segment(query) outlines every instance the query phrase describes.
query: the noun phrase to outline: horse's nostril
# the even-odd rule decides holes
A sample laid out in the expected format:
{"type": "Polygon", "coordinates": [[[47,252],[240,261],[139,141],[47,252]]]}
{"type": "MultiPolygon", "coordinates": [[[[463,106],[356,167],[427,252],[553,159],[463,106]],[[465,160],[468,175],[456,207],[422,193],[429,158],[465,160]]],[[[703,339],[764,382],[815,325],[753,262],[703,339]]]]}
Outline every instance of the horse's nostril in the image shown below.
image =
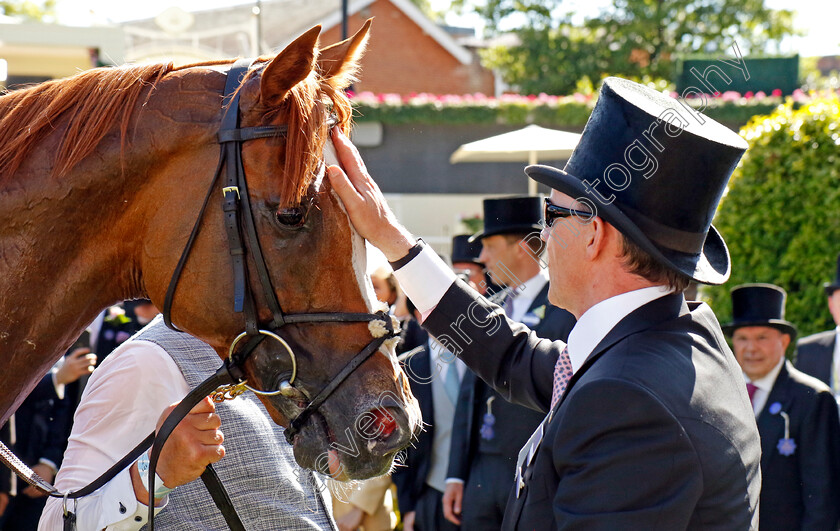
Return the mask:
{"type": "Polygon", "coordinates": [[[384,439],[390,436],[399,426],[395,416],[384,408],[376,408],[371,411],[373,427],[380,437],[384,439]]]}

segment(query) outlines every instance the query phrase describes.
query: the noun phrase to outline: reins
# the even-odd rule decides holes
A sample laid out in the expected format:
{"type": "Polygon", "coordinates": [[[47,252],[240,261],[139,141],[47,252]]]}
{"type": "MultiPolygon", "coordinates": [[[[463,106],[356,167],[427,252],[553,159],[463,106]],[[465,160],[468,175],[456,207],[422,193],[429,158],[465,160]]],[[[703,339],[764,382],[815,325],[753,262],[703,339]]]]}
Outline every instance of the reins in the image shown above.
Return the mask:
{"type": "MultiPolygon", "coordinates": [[[[65,530],[75,529],[75,514],[68,507],[68,502],[90,494],[104,485],[133,462],[150,447],[148,479],[148,530],[154,531],[154,501],[156,465],[165,441],[179,423],[199,401],[215,391],[214,400],[219,401],[237,396],[248,389],[260,395],[281,395],[288,398],[306,396],[294,386],[297,372],[296,358],[292,349],[276,332],[285,325],[303,323],[352,323],[381,321],[382,326],[370,327],[373,339],[334,376],[290,423],[284,434],[290,445],[305,423],[346,379],[389,339],[397,335],[391,316],[385,312],[369,313],[348,312],[285,314],[274,291],[258,239],[241,156],[242,143],[250,140],[287,135],[287,125],[239,128],[239,87],[251,64],[251,60],[238,60],[228,72],[223,101],[224,112],[218,136],[221,156],[191,233],[174,271],[164,300],[163,317],[166,326],[178,332],[171,319],[171,309],[179,280],[201,227],[205,212],[222,173],[226,176],[222,191],[225,226],[234,275],[234,311],[245,315],[245,331],[231,343],[229,355],[217,372],[189,393],[167,417],[156,434],[152,433],[130,452],[92,483],[74,492],[61,493],[26,466],[4,445],[0,442],[0,459],[27,482],[51,496],[64,499],[65,530]],[[290,360],[292,369],[289,376],[280,380],[275,390],[259,390],[248,386],[243,370],[246,360],[267,336],[281,343],[290,360]],[[250,253],[266,303],[272,314],[272,321],[261,328],[248,278],[246,258],[250,253]],[[234,350],[240,341],[244,341],[241,350],[234,350]]],[[[208,466],[201,477],[231,529],[235,531],[245,530],[212,466],[208,466]]]]}

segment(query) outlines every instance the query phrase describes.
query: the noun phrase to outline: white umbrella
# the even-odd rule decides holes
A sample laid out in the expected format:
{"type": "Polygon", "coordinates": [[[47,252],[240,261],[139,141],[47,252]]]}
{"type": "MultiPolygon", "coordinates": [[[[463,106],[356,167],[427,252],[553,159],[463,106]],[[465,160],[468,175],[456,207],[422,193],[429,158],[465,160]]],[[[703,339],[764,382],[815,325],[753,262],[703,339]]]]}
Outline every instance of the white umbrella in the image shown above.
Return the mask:
{"type": "MultiPolygon", "coordinates": [[[[487,138],[462,145],[451,155],[450,160],[452,164],[464,162],[526,162],[530,164],[536,164],[539,159],[546,160],[562,160],[570,157],[580,138],[580,134],[544,128],[536,125],[529,125],[522,129],[487,138]]],[[[530,179],[528,192],[532,195],[536,195],[536,182],[530,179]]]]}

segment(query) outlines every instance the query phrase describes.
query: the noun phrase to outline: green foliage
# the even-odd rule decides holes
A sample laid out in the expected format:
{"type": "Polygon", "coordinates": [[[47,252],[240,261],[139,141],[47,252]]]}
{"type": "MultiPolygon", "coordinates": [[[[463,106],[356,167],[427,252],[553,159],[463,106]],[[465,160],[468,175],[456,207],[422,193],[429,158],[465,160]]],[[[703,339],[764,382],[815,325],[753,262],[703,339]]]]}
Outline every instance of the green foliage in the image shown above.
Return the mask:
{"type": "Polygon", "coordinates": [[[41,21],[47,18],[54,17],[56,0],[43,0],[38,2],[30,0],[0,0],[0,14],[12,17],[16,17],[32,21],[41,21]]]}
{"type": "Polygon", "coordinates": [[[563,0],[485,0],[478,2],[474,0],[452,0],[451,5],[452,9],[459,12],[470,11],[479,15],[484,19],[486,25],[485,30],[490,34],[495,34],[499,32],[506,22],[513,18],[518,19],[520,28],[545,28],[550,26],[552,22],[552,12],[561,4],[563,0]]]}
{"type": "Polygon", "coordinates": [[[487,51],[481,56],[485,66],[499,70],[506,82],[527,93],[569,93],[584,75],[594,82],[608,75],[673,79],[677,57],[699,51],[719,55],[727,54],[735,41],[745,55],[764,51],[769,43],[778,43],[783,37],[793,34],[792,11],[768,9],[762,0],[613,0],[613,6],[576,27],[566,18],[551,16],[559,3],[553,0],[490,0],[482,7],[473,9],[485,18],[490,28],[497,28],[505,18],[513,22],[512,14],[526,12],[529,16],[514,31],[519,39],[519,44],[487,51]]]}
{"type": "Polygon", "coordinates": [[[480,214],[476,214],[476,215],[468,217],[462,217],[460,221],[464,226],[467,233],[471,234],[475,234],[482,230],[484,225],[483,219],[480,214]]]}
{"type": "MultiPolygon", "coordinates": [[[[353,100],[355,121],[378,121],[388,124],[495,124],[518,125],[536,124],[548,127],[583,127],[588,119],[595,102],[594,94],[578,94],[568,97],[541,97],[537,98],[511,97],[473,101],[461,99],[453,102],[430,99],[383,101],[366,98],[353,100]]],[[[762,99],[727,101],[712,98],[703,112],[717,121],[736,127],[746,123],[753,115],[769,113],[781,103],[781,98],[767,97],[762,99]]],[[[654,87],[661,88],[662,82],[651,82],[654,87]]]]}
{"type": "Polygon", "coordinates": [[[840,121],[840,99],[835,95],[813,100],[798,109],[789,104],[780,107],[770,116],[755,116],[741,132],[751,146],[731,178],[727,194],[719,206],[715,223],[729,246],[732,259],[732,276],[726,285],[706,288],[702,291],[723,323],[731,320],[730,288],[743,283],[768,282],[782,286],[788,293],[786,317],[798,327],[801,336],[835,327],[828,310],[822,285],[833,278],[836,258],[840,249],[840,121]]]}
{"type": "Polygon", "coordinates": [[[439,20],[442,18],[440,13],[436,13],[432,8],[430,0],[410,0],[413,4],[419,8],[426,16],[432,20],[439,20]]]}

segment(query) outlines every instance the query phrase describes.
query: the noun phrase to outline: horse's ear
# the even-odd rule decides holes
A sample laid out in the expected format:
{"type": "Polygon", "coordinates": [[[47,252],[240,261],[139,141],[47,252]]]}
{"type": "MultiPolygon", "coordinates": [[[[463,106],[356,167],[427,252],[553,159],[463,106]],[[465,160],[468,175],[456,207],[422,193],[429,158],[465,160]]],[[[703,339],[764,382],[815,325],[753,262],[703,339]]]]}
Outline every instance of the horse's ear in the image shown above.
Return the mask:
{"type": "Polygon", "coordinates": [[[360,67],[359,62],[363,54],[369,35],[370,27],[373,19],[369,18],[355,35],[345,40],[320,50],[318,61],[318,68],[321,75],[335,88],[344,89],[356,80],[356,75],[360,67]]]}
{"type": "Polygon", "coordinates": [[[265,67],[260,83],[261,101],[266,105],[270,107],[279,105],[293,87],[305,79],[315,69],[318,40],[322,26],[318,25],[309,30],[290,44],[281,52],[265,67]]]}

